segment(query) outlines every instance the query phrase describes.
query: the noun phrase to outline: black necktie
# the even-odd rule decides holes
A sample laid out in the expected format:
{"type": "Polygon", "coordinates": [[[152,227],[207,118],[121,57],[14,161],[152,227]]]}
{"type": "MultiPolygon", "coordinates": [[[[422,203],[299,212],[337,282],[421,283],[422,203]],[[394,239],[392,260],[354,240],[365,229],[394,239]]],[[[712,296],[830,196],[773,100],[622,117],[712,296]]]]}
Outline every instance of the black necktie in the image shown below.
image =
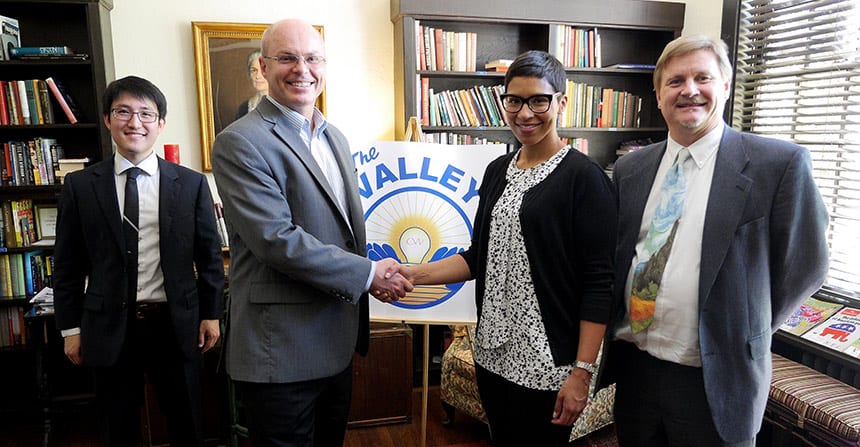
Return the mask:
{"type": "Polygon", "coordinates": [[[123,215],[123,230],[125,239],[126,255],[126,266],[128,274],[128,293],[129,304],[133,306],[136,301],[138,261],[139,219],[139,197],[137,181],[136,180],[142,170],[137,167],[133,167],[126,170],[125,197],[123,215]]]}

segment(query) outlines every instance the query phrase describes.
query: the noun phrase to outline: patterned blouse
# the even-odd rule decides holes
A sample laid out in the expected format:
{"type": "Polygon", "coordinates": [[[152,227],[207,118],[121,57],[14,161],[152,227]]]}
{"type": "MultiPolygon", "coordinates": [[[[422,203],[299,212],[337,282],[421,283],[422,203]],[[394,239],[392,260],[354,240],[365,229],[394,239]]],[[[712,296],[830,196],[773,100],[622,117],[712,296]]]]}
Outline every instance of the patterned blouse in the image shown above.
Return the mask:
{"type": "Polygon", "coordinates": [[[564,158],[570,149],[568,145],[547,160],[526,170],[515,166],[520,154],[512,158],[506,172],[506,187],[491,213],[486,279],[486,290],[483,300],[482,315],[475,336],[475,361],[486,369],[512,382],[528,388],[540,390],[559,390],[572,370],[572,365],[555,366],[537,300],[522,232],[519,216],[524,194],[549,176],[564,158]]]}

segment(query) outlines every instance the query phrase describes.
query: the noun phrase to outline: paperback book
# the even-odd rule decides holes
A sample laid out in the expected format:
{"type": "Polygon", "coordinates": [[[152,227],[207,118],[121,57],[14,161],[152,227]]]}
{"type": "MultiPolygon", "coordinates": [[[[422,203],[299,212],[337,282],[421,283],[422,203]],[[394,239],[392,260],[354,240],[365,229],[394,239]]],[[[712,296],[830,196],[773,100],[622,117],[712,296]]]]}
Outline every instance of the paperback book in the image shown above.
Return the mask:
{"type": "Polygon", "coordinates": [[[781,325],[780,329],[795,335],[801,336],[810,329],[825,320],[829,318],[844,306],[840,304],[824,301],[810,297],[781,325]]]}
{"type": "Polygon", "coordinates": [[[826,320],[805,333],[802,337],[803,338],[838,351],[843,351],[860,338],[860,309],[845,307],[826,320]]]}

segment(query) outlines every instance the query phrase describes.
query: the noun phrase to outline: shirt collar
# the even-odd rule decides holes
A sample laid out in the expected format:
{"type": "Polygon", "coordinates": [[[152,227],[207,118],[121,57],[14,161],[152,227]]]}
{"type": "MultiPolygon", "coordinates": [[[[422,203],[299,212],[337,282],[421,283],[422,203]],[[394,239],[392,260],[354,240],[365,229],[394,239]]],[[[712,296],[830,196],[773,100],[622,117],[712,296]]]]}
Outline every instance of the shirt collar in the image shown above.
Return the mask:
{"type": "MultiPolygon", "coordinates": [[[[304,131],[310,134],[310,121],[301,114],[290,108],[279,103],[268,95],[264,98],[268,100],[287,117],[289,125],[299,132],[304,131]]],[[[324,131],[327,126],[327,121],[321,112],[315,106],[313,113],[313,121],[315,133],[318,134],[324,131]]]]}
{"type": "MultiPolygon", "coordinates": [[[[136,166],[140,169],[149,176],[157,175],[158,169],[158,158],[154,150],[150,155],[136,166]]],[[[135,166],[135,165],[126,159],[117,151],[114,155],[114,169],[116,175],[121,175],[128,169],[135,166]]]]}
{"type": "MultiPolygon", "coordinates": [[[[720,124],[691,145],[687,147],[693,160],[700,169],[707,160],[715,154],[720,144],[725,124],[721,122],[720,124]]],[[[672,139],[671,133],[668,138],[666,154],[663,156],[668,156],[673,161],[678,153],[683,147],[679,143],[672,139]]]]}

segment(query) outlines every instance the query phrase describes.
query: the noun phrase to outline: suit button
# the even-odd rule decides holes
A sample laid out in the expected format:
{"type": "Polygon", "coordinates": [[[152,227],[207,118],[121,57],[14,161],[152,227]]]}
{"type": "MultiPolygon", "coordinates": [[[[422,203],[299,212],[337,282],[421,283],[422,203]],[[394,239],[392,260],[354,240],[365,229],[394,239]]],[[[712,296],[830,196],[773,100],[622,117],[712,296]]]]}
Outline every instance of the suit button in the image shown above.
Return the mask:
{"type": "Polygon", "coordinates": [[[124,309],[128,308],[127,307],[127,304],[124,300],[121,304],[121,308],[124,309]]]}
{"type": "Polygon", "coordinates": [[[352,249],[356,248],[355,247],[355,245],[353,241],[351,240],[347,240],[346,243],[347,248],[352,249]]]}

